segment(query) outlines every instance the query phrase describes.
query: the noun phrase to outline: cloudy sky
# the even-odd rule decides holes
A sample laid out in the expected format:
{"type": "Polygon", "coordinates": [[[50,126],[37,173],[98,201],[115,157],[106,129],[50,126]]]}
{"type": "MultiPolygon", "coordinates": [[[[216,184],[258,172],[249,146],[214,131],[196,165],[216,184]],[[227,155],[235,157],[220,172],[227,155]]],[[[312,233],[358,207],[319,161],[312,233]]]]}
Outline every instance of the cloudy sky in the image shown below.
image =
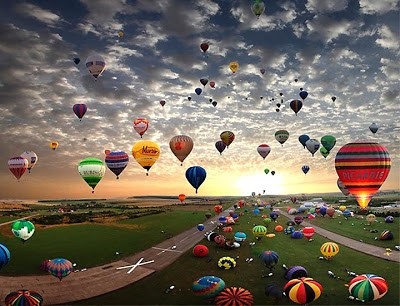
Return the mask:
{"type": "Polygon", "coordinates": [[[198,195],[248,195],[252,192],[272,194],[295,194],[315,192],[337,192],[337,176],[334,164],[336,153],[345,144],[358,140],[376,141],[388,148],[392,161],[392,169],[381,190],[400,189],[399,166],[399,97],[399,0],[299,0],[265,1],[266,11],[258,18],[253,14],[250,0],[186,0],[132,1],[124,0],[16,1],[7,0],[0,3],[0,126],[1,147],[0,198],[44,198],[121,197],[139,195],[195,195],[194,189],[185,178],[186,168],[201,165],[207,172],[207,179],[199,189],[198,195]],[[126,151],[131,159],[118,181],[109,168],[92,195],[91,189],[80,176],[77,170],[78,161],[90,156],[104,160],[105,149],[126,151]],[[133,158],[131,148],[140,138],[131,124],[137,117],[146,117],[151,124],[142,138],[159,143],[162,154],[146,176],[146,172],[133,158]],[[18,182],[8,168],[7,160],[27,150],[34,151],[38,156],[38,161],[31,173],[26,172],[18,182]],[[297,140],[303,133],[319,141],[323,135],[333,135],[338,141],[326,159],[317,151],[314,157],[297,140]],[[170,138],[182,134],[193,138],[194,148],[181,166],[169,147],[170,138]],[[84,64],[90,54],[100,54],[106,62],[105,70],[96,81],[84,64]],[[220,155],[214,146],[223,131],[231,131],[236,135],[233,143],[220,155]],[[300,88],[309,93],[296,117],[289,104],[292,99],[299,99],[300,88]],[[75,103],[85,103],[89,109],[80,122],[71,109],[75,103]],[[283,146],[275,139],[275,132],[282,129],[291,134],[283,146]],[[257,147],[264,142],[272,148],[265,161],[257,152],[257,147]],[[239,70],[233,74],[227,65],[233,60],[239,63],[239,70]],[[215,88],[200,84],[201,77],[215,82],[215,88]],[[55,152],[49,148],[49,141],[59,141],[59,147],[55,152]],[[374,121],[380,128],[375,135],[368,128],[374,121]],[[204,41],[210,45],[206,53],[199,48],[204,41]],[[300,169],[307,164],[311,170],[305,175],[300,169]],[[265,167],[276,172],[274,176],[264,173],[265,167]],[[73,60],[76,56],[82,60],[77,66],[73,60]],[[195,93],[196,87],[202,89],[200,96],[195,93]],[[283,99],[278,113],[276,104],[283,99]],[[160,100],[166,100],[164,107],[160,106],[160,100]],[[218,102],[215,108],[209,100],[218,102]]]}

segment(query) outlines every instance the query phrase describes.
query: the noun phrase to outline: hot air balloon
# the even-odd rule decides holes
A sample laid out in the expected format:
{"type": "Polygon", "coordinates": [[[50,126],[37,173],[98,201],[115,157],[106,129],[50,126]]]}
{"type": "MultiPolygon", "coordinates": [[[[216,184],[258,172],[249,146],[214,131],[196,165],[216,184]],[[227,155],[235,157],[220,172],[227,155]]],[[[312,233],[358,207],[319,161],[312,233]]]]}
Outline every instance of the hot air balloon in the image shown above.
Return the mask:
{"type": "Polygon", "coordinates": [[[38,160],[37,154],[35,152],[31,151],[24,151],[20,156],[27,159],[28,163],[28,167],[27,167],[29,174],[31,170],[34,166],[35,166],[38,160]]]}
{"type": "Polygon", "coordinates": [[[253,2],[251,6],[251,9],[254,15],[258,18],[264,13],[265,9],[265,5],[263,1],[259,0],[253,0],[253,2]]]}
{"type": "Polygon", "coordinates": [[[215,108],[217,104],[217,103],[218,102],[214,101],[211,103],[215,108]]]}
{"type": "Polygon", "coordinates": [[[185,175],[190,184],[195,188],[197,194],[198,189],[205,180],[206,176],[206,172],[205,169],[199,166],[194,166],[187,169],[185,175]]]}
{"type": "Polygon", "coordinates": [[[379,276],[372,274],[363,274],[355,277],[349,282],[348,287],[349,292],[352,297],[362,301],[363,302],[370,302],[379,299],[385,295],[388,291],[388,285],[385,279],[379,276]]]}
{"type": "Polygon", "coordinates": [[[123,151],[112,151],[107,154],[105,158],[105,162],[108,168],[115,174],[117,179],[119,179],[119,176],[129,163],[129,157],[127,153],[123,151]]]}
{"type": "Polygon", "coordinates": [[[264,171],[265,174],[268,174],[269,173],[269,169],[267,168],[265,168],[264,171]]]}
{"type": "Polygon", "coordinates": [[[372,123],[369,127],[370,131],[374,134],[378,131],[379,128],[377,124],[376,123],[372,123]]]}
{"type": "Polygon", "coordinates": [[[326,135],[321,138],[321,144],[329,153],[333,147],[334,147],[336,143],[336,138],[334,136],[328,135],[326,135]]]}
{"type": "Polygon", "coordinates": [[[286,130],[278,130],[275,134],[275,138],[283,147],[283,145],[287,140],[289,137],[289,132],[286,130]]]}
{"type": "Polygon", "coordinates": [[[272,173],[271,174],[274,176],[276,172],[274,170],[270,172],[272,173]]]}
{"type": "Polygon", "coordinates": [[[105,174],[105,166],[103,162],[99,159],[91,157],[89,157],[80,161],[79,165],[78,166],[78,171],[81,176],[85,181],[92,189],[92,193],[94,193],[94,190],[96,186],[105,174]]]}
{"type": "Polygon", "coordinates": [[[178,198],[182,204],[185,200],[186,198],[186,195],[184,194],[179,194],[178,198]]]}
{"type": "Polygon", "coordinates": [[[49,145],[51,149],[56,150],[58,148],[59,144],[57,141],[53,141],[49,143],[49,145]]]}
{"type": "Polygon", "coordinates": [[[201,78],[200,81],[201,84],[205,87],[208,82],[208,79],[204,78],[201,78]]]}
{"type": "Polygon", "coordinates": [[[306,277],[302,277],[299,279],[292,279],[288,281],[285,285],[283,289],[287,297],[292,301],[298,304],[306,305],[315,300],[319,298],[322,292],[323,288],[321,284],[316,281],[312,278],[306,277]]]}
{"type": "Polygon", "coordinates": [[[149,126],[149,121],[145,118],[138,118],[133,121],[133,126],[134,130],[140,135],[141,139],[142,137],[147,130],[149,126]]]}
{"type": "Polygon", "coordinates": [[[262,144],[257,147],[257,151],[264,160],[267,157],[271,150],[270,146],[269,146],[266,144],[262,144]]]}
{"type": "Polygon", "coordinates": [[[8,160],[8,165],[9,169],[17,179],[19,182],[19,180],[28,168],[28,164],[29,164],[27,159],[23,157],[19,156],[15,157],[13,157],[8,160]]]}
{"type": "Polygon", "coordinates": [[[158,144],[154,142],[145,140],[141,140],[134,144],[132,148],[132,154],[135,159],[143,168],[147,170],[146,176],[148,173],[150,169],[154,164],[156,162],[160,155],[160,148],[158,144]]]}
{"type": "Polygon", "coordinates": [[[80,58],[76,57],[74,58],[73,59],[74,62],[77,66],[80,62],[80,58]]]}
{"type": "Polygon", "coordinates": [[[266,70],[263,68],[260,69],[261,74],[265,74],[266,70]]]}
{"type": "Polygon", "coordinates": [[[59,278],[60,281],[71,273],[73,269],[73,265],[72,264],[69,260],[62,258],[56,258],[49,261],[48,265],[48,269],[49,273],[58,278],[59,278]]]}
{"type": "Polygon", "coordinates": [[[338,177],[337,181],[337,185],[339,189],[340,189],[343,194],[343,195],[348,196],[350,193],[346,187],[340,179],[338,177]]]}
{"type": "Polygon", "coordinates": [[[200,46],[201,50],[205,53],[208,49],[209,48],[209,44],[205,42],[201,43],[200,46]]]}
{"type": "Polygon", "coordinates": [[[199,95],[202,93],[202,89],[200,88],[196,88],[195,91],[196,94],[199,95]]]}
{"type": "Polygon", "coordinates": [[[304,149],[306,148],[306,142],[311,138],[307,135],[301,135],[300,137],[299,135],[299,139],[298,137],[300,143],[303,145],[304,149]]]}
{"type": "Polygon", "coordinates": [[[33,223],[27,220],[18,220],[14,222],[13,221],[11,228],[11,230],[14,235],[14,236],[18,238],[24,242],[30,238],[34,233],[35,231],[35,227],[33,223]]]}
{"type": "Polygon", "coordinates": [[[304,100],[307,98],[308,94],[308,92],[303,90],[299,93],[299,96],[304,100]]]}
{"type": "Polygon", "coordinates": [[[386,179],[389,174],[391,165],[391,160],[388,152],[386,148],[377,143],[371,142],[357,142],[355,143],[349,143],[343,146],[338,152],[335,159],[335,168],[340,180],[341,180],[348,190],[356,199],[359,205],[362,209],[366,209],[372,197],[379,189],[386,179]]]}
{"type": "Polygon", "coordinates": [[[254,300],[252,295],[251,292],[246,289],[239,287],[229,287],[231,288],[226,288],[217,295],[214,299],[213,303],[217,306],[237,305],[244,306],[251,306],[254,304],[254,300]]]}
{"type": "Polygon", "coordinates": [[[10,292],[5,298],[5,305],[8,306],[38,306],[42,305],[43,299],[41,295],[37,292],[32,290],[28,290],[22,289],[24,290],[13,291],[15,292],[10,292]]]}
{"type": "Polygon", "coordinates": [[[216,83],[214,82],[216,81],[210,81],[209,84],[211,88],[215,88],[216,83]]]}
{"type": "Polygon", "coordinates": [[[235,136],[233,132],[229,131],[225,131],[220,134],[220,137],[222,141],[226,146],[227,148],[232,143],[235,138],[235,136]]]}
{"type": "Polygon", "coordinates": [[[310,153],[314,156],[314,153],[319,150],[320,145],[319,141],[315,139],[308,139],[306,143],[306,147],[310,153]]]}
{"type": "Polygon", "coordinates": [[[160,102],[159,102],[162,107],[164,107],[164,106],[166,103],[166,101],[164,100],[160,100],[160,102]]]}
{"type": "Polygon", "coordinates": [[[181,166],[186,157],[190,154],[193,148],[193,141],[189,136],[183,135],[179,135],[172,137],[169,143],[170,148],[173,153],[178,159],[181,163],[181,166]]]}
{"type": "Polygon", "coordinates": [[[324,158],[326,158],[328,156],[330,152],[326,149],[324,147],[320,147],[319,151],[324,158]]]}
{"type": "Polygon", "coordinates": [[[106,155],[110,154],[111,150],[107,149],[105,150],[104,151],[105,156],[106,155]]]}
{"type": "Polygon", "coordinates": [[[236,73],[237,69],[238,71],[239,66],[238,62],[234,61],[233,61],[229,63],[229,67],[232,72],[232,73],[236,73]]]}
{"type": "Polygon", "coordinates": [[[103,58],[100,55],[96,54],[91,54],[86,60],[86,66],[89,71],[90,74],[97,80],[97,79],[105,69],[105,62],[103,58]]]}
{"type": "Polygon", "coordinates": [[[226,146],[224,142],[222,141],[217,141],[215,144],[216,149],[219,151],[220,155],[222,155],[222,152],[225,150],[226,146]]]}
{"type": "Polygon", "coordinates": [[[84,103],[80,104],[74,104],[73,109],[73,111],[77,117],[81,120],[85,114],[87,110],[87,108],[86,104],[82,104],[84,103]]]}
{"type": "Polygon", "coordinates": [[[209,251],[208,247],[204,245],[200,244],[199,244],[195,246],[192,251],[194,256],[197,257],[206,257],[208,255],[209,251]]]}
{"type": "Polygon", "coordinates": [[[304,227],[303,229],[303,233],[304,237],[305,237],[310,241],[312,238],[315,232],[315,229],[312,227],[304,227]]]}
{"type": "Polygon", "coordinates": [[[198,223],[197,228],[199,231],[203,231],[205,228],[204,224],[199,224],[198,223]]]}
{"type": "Polygon", "coordinates": [[[265,226],[261,225],[255,225],[252,230],[253,234],[256,239],[260,239],[266,235],[267,233],[267,228],[265,226]]]}
{"type": "Polygon", "coordinates": [[[223,209],[222,205],[215,205],[214,207],[214,211],[218,214],[222,212],[223,209]]]}
{"type": "Polygon", "coordinates": [[[236,267],[236,261],[232,257],[224,256],[219,259],[217,263],[219,268],[221,268],[227,270],[231,269],[235,267],[236,267]]]}
{"type": "Polygon", "coordinates": [[[275,251],[267,250],[269,251],[265,251],[262,253],[260,255],[261,260],[264,262],[265,266],[271,270],[273,269],[273,268],[277,263],[279,259],[279,255],[275,251]]]}
{"type": "Polygon", "coordinates": [[[303,277],[308,277],[308,273],[306,269],[304,267],[300,266],[290,266],[286,271],[284,277],[289,280],[293,279],[297,279],[303,277]]]}
{"type": "Polygon", "coordinates": [[[297,114],[301,109],[303,105],[302,101],[298,100],[292,100],[290,103],[290,107],[295,113],[297,117],[297,114]]]}
{"type": "Polygon", "coordinates": [[[310,169],[310,167],[306,165],[303,165],[302,168],[303,173],[306,174],[307,174],[310,169]]]}
{"type": "Polygon", "coordinates": [[[122,31],[118,31],[118,33],[117,33],[119,38],[122,38],[124,36],[124,32],[122,31]]]}
{"type": "Polygon", "coordinates": [[[369,214],[366,216],[366,220],[369,224],[370,225],[376,221],[376,216],[373,214],[369,214]]]}
{"type": "Polygon", "coordinates": [[[335,256],[336,256],[339,251],[339,247],[336,243],[332,242],[326,242],[321,246],[320,250],[323,256],[327,259],[331,259],[335,256]]]}
{"type": "Polygon", "coordinates": [[[0,270],[6,265],[9,263],[10,259],[10,252],[6,246],[0,243],[0,270]]]}
{"type": "Polygon", "coordinates": [[[331,98],[334,103],[336,99],[336,98],[337,97],[333,96],[331,98]]]}
{"type": "Polygon", "coordinates": [[[193,292],[196,296],[200,296],[206,298],[212,298],[218,295],[225,287],[225,283],[221,278],[214,276],[204,276],[193,282],[192,287],[193,292]]]}

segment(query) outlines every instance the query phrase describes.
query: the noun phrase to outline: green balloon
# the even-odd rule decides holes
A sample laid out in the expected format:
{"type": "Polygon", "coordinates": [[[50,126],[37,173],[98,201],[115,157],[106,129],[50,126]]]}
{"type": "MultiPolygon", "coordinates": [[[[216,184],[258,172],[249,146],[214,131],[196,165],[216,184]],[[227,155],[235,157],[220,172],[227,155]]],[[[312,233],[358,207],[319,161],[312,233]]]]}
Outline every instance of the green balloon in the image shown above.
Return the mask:
{"type": "Polygon", "coordinates": [[[321,138],[321,143],[322,145],[328,152],[335,146],[336,142],[336,138],[334,136],[328,135],[326,135],[321,138]]]}
{"type": "Polygon", "coordinates": [[[266,175],[267,174],[269,173],[269,169],[266,168],[264,171],[266,175]]]}
{"type": "Polygon", "coordinates": [[[319,150],[323,157],[326,158],[329,154],[330,153],[325,147],[321,147],[320,150],[319,150]]]}
{"type": "Polygon", "coordinates": [[[263,14],[265,10],[265,6],[264,2],[260,1],[254,1],[251,7],[251,9],[254,15],[258,17],[262,14],[263,14]]]}
{"type": "Polygon", "coordinates": [[[94,189],[99,182],[101,180],[105,173],[105,164],[99,159],[91,157],[89,157],[80,161],[80,162],[78,166],[78,172],[79,172],[81,176],[92,189],[92,193],[94,193],[94,189]]]}
{"type": "Polygon", "coordinates": [[[32,222],[25,220],[19,220],[12,223],[11,230],[12,232],[15,236],[23,241],[27,240],[34,234],[35,228],[34,224],[32,222]]]}

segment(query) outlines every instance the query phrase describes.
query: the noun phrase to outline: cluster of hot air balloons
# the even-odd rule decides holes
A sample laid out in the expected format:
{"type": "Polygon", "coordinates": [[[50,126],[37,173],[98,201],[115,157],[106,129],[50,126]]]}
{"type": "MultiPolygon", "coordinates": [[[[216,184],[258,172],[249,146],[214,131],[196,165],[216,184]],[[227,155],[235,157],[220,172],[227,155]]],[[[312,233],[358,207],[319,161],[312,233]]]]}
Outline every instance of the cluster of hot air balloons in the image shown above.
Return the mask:
{"type": "Polygon", "coordinates": [[[11,173],[19,180],[26,171],[27,169],[30,174],[32,168],[35,166],[38,161],[38,157],[36,153],[32,151],[24,151],[20,156],[16,156],[9,159],[8,162],[8,167],[11,173]]]}

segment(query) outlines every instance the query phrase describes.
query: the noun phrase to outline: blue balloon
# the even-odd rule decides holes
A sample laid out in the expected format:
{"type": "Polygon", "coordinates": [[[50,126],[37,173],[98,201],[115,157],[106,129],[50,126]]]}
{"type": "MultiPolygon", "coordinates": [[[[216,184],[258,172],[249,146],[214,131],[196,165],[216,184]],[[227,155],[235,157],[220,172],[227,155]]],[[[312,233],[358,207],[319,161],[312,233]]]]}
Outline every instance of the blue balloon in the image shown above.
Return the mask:
{"type": "Polygon", "coordinates": [[[194,166],[187,169],[185,175],[190,184],[195,188],[197,194],[197,191],[198,189],[205,180],[206,176],[206,172],[205,169],[199,166],[194,166]]]}
{"type": "Polygon", "coordinates": [[[203,224],[199,224],[198,223],[197,228],[199,231],[203,231],[205,227],[203,224]]]}
{"type": "Polygon", "coordinates": [[[10,252],[7,247],[2,244],[0,244],[0,271],[10,260],[10,252]]]}
{"type": "Polygon", "coordinates": [[[202,93],[202,89],[200,88],[196,88],[195,91],[196,94],[199,95],[202,93]]]}
{"type": "Polygon", "coordinates": [[[300,96],[303,100],[306,99],[307,95],[308,97],[308,92],[306,91],[301,91],[299,94],[300,96]]]}
{"type": "Polygon", "coordinates": [[[298,136],[300,137],[298,138],[300,143],[302,144],[305,149],[306,147],[306,142],[311,138],[307,135],[300,135],[302,136],[298,136]]]}

